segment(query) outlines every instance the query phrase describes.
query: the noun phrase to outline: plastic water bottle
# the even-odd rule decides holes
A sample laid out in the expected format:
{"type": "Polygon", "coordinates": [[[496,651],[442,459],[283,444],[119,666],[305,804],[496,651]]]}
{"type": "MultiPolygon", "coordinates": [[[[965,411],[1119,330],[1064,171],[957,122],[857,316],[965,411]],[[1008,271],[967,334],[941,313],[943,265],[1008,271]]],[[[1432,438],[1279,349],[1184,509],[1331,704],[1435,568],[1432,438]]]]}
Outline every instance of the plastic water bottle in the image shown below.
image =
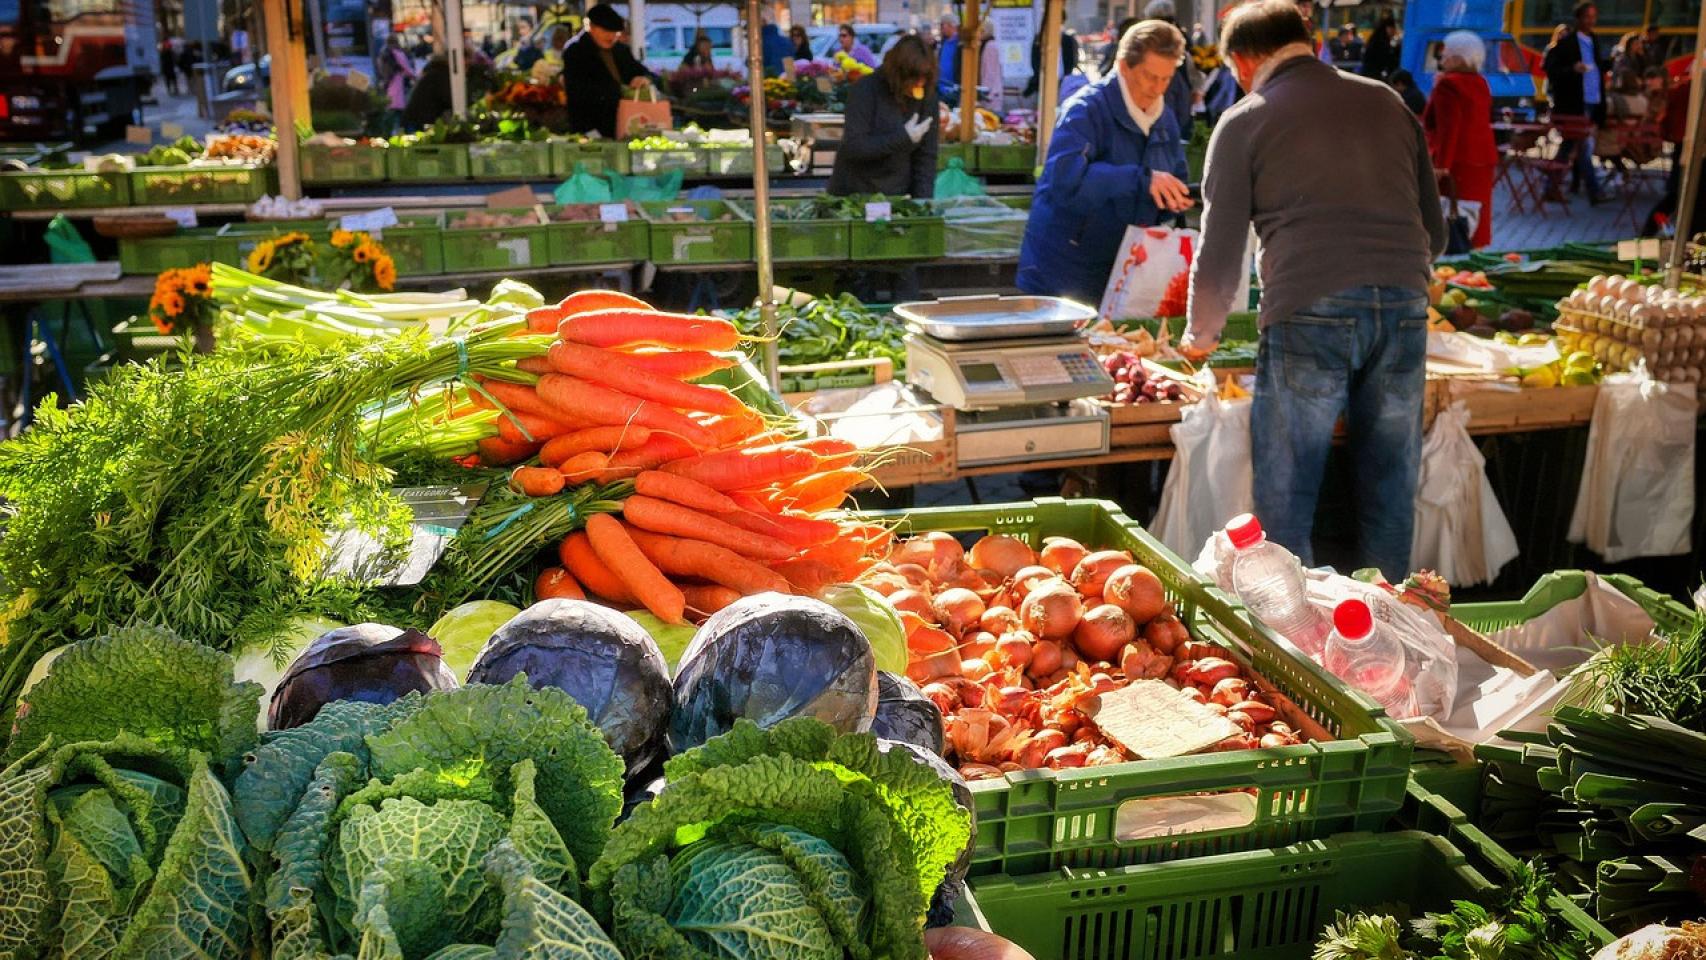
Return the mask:
{"type": "Polygon", "coordinates": [[[1281,545],[1267,540],[1259,522],[1252,514],[1241,514],[1230,522],[1225,531],[1236,552],[1232,560],[1231,574],[1234,591],[1251,614],[1313,658],[1320,661],[1331,625],[1308,601],[1302,565],[1297,558],[1281,545]]]}
{"type": "Polygon", "coordinates": [[[1368,605],[1360,599],[1343,600],[1334,610],[1332,631],[1328,638],[1322,662],[1327,669],[1345,682],[1367,694],[1386,709],[1388,715],[1397,718],[1409,718],[1417,713],[1403,645],[1386,631],[1378,629],[1368,605]]]}

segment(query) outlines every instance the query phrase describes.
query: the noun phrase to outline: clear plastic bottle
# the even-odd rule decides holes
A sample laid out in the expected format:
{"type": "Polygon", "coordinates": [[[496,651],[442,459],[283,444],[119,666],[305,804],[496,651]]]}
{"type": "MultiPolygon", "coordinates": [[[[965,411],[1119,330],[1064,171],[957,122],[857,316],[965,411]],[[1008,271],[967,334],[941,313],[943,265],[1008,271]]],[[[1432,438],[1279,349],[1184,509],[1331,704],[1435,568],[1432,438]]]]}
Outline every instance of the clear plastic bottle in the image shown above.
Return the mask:
{"type": "Polygon", "coordinates": [[[1343,600],[1334,610],[1333,629],[1327,640],[1323,665],[1342,680],[1367,694],[1386,709],[1388,715],[1398,719],[1415,716],[1414,694],[1403,645],[1388,633],[1378,628],[1368,605],[1360,599],[1343,600]]]}
{"type": "Polygon", "coordinates": [[[1252,514],[1240,514],[1230,522],[1225,531],[1236,552],[1232,560],[1231,575],[1234,591],[1251,614],[1316,660],[1320,660],[1331,625],[1308,601],[1303,570],[1300,561],[1281,545],[1267,540],[1259,522],[1252,514]]]}

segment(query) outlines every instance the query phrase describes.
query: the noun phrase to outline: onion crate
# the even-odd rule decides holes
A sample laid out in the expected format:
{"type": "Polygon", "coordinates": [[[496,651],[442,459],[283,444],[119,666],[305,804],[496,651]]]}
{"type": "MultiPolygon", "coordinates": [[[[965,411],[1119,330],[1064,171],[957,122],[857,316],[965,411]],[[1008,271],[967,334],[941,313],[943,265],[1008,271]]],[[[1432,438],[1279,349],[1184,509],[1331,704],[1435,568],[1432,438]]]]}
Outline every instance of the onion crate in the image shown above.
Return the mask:
{"type": "Polygon", "coordinates": [[[363,144],[345,144],[303,143],[299,149],[299,160],[303,182],[309,184],[382,182],[387,178],[386,155],[388,147],[363,144]]]}
{"type": "Polygon", "coordinates": [[[267,193],[269,182],[269,168],[255,165],[233,164],[190,164],[170,167],[138,167],[130,173],[130,203],[137,205],[167,205],[213,203],[251,203],[267,193]]]}
{"type": "MultiPolygon", "coordinates": [[[[811,199],[772,199],[771,236],[772,259],[776,262],[805,262],[846,261],[850,255],[850,220],[841,218],[825,219],[799,219],[794,216],[779,218],[774,214],[785,211],[796,211],[811,204],[811,199]]],[[[731,205],[744,217],[753,221],[754,211],[749,203],[738,202],[731,205]]]]}
{"type": "Polygon", "coordinates": [[[533,180],[550,178],[552,170],[551,145],[544,141],[492,141],[468,145],[470,172],[473,179],[504,180],[533,180]]]}
{"type": "Polygon", "coordinates": [[[0,210],[28,210],[125,206],[130,202],[130,186],[128,176],[123,173],[88,172],[78,169],[48,171],[36,170],[0,173],[0,210]]]}
{"type": "Polygon", "coordinates": [[[386,175],[389,180],[408,182],[468,180],[470,168],[468,144],[416,144],[407,146],[390,146],[385,151],[386,175]]]}
{"type": "Polygon", "coordinates": [[[874,221],[856,220],[850,224],[850,258],[857,261],[874,260],[936,259],[946,254],[946,223],[940,216],[913,216],[874,221]]]}
{"type": "Polygon", "coordinates": [[[651,262],[659,264],[750,262],[753,257],[753,225],[750,219],[740,216],[727,202],[719,200],[647,201],[640,206],[649,225],[651,262]]]}
{"type": "Polygon", "coordinates": [[[442,231],[443,265],[446,272],[479,272],[545,266],[548,262],[548,246],[546,221],[538,207],[507,210],[480,210],[446,213],[446,228],[442,231]],[[495,218],[503,222],[486,222],[495,218]]]}
{"type": "MultiPolygon", "coordinates": [[[[121,238],[118,243],[121,273],[151,275],[169,269],[185,268],[214,260],[218,228],[190,228],[167,236],[139,238],[121,238]]],[[[228,261],[240,266],[240,262],[228,261]]]]}
{"type": "Polygon", "coordinates": [[[606,222],[602,217],[603,204],[566,204],[550,210],[547,231],[548,263],[555,265],[599,264],[645,260],[649,254],[649,228],[638,207],[633,202],[626,202],[627,220],[606,222]]]}
{"type": "Polygon", "coordinates": [[[625,142],[611,140],[596,140],[580,142],[568,140],[551,140],[551,173],[553,177],[566,178],[574,174],[574,168],[578,163],[590,174],[629,173],[629,153],[625,142]]]}
{"type": "MultiPolygon", "coordinates": [[[[1069,960],[1308,960],[1323,929],[1341,911],[1387,911],[1407,905],[1413,915],[1451,909],[1452,901],[1488,895],[1507,885],[1516,860],[1452,808],[1425,794],[1410,801],[1425,807],[1416,814],[1421,829],[1384,833],[1352,832],[1271,849],[1210,856],[1192,860],[1109,869],[1067,870],[1036,876],[975,878],[959,903],[959,922],[998,933],[1037,956],[1069,960]]],[[[1567,924],[1601,945],[1610,941],[1610,933],[1569,900],[1555,893],[1548,905],[1567,924]]]]}
{"type": "Polygon", "coordinates": [[[1069,868],[1105,868],[1267,848],[1344,831],[1377,829],[1403,804],[1414,740],[1367,698],[1245,621],[1236,607],[1194,574],[1190,567],[1114,506],[1106,501],[1041,499],[1004,505],[937,508],[872,515],[898,524],[897,536],[936,530],[965,535],[965,543],[990,532],[1016,537],[1036,547],[1048,536],[1069,536],[1091,548],[1122,549],[1156,573],[1195,639],[1217,643],[1263,687],[1264,694],[1302,732],[1313,733],[1317,742],[1279,748],[1224,752],[1065,770],[1028,770],[970,783],[978,829],[969,873],[1023,875],[1069,868]]]}

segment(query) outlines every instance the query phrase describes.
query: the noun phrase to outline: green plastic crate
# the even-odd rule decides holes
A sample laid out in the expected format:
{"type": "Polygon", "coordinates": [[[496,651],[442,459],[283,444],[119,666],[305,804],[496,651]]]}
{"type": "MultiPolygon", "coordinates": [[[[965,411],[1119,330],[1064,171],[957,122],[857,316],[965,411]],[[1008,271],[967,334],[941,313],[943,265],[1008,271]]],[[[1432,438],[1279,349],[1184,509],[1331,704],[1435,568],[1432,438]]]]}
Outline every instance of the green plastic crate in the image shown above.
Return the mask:
{"type": "Polygon", "coordinates": [[[442,246],[443,215],[434,214],[406,214],[399,216],[399,224],[379,231],[379,241],[392,259],[400,277],[438,274],[445,272],[443,244],[442,246]]]}
{"type": "Polygon", "coordinates": [[[958,158],[962,160],[962,165],[968,172],[972,171],[975,165],[975,151],[966,145],[958,143],[943,143],[938,145],[938,160],[937,167],[938,171],[947,169],[951,159],[958,158]]]}
{"type": "Polygon", "coordinates": [[[1479,812],[1485,765],[1479,761],[1460,762],[1442,751],[1417,748],[1412,765],[1412,790],[1419,786],[1439,796],[1461,810],[1479,812]]]}
{"type": "MultiPolygon", "coordinates": [[[[1037,876],[973,878],[958,906],[959,922],[1001,934],[1036,956],[1062,960],[1309,960],[1321,931],[1341,910],[1388,910],[1407,905],[1412,916],[1450,909],[1452,900],[1482,897],[1507,884],[1514,859],[1446,804],[1421,814],[1428,828],[1385,833],[1352,832],[1277,848],[1106,870],[1067,870],[1037,876]]],[[[1599,945],[1610,941],[1611,934],[1568,900],[1555,894],[1548,907],[1599,945]]]]}
{"type": "Polygon", "coordinates": [[[130,203],[137,205],[165,205],[211,203],[250,203],[267,193],[270,168],[253,165],[225,164],[192,165],[170,167],[138,167],[130,173],[130,203]]]}
{"type": "Polygon", "coordinates": [[[384,181],[387,175],[386,164],[387,147],[358,144],[348,145],[334,145],[306,143],[299,147],[299,161],[303,183],[311,184],[340,183],[371,183],[384,181]]]}
{"type": "Polygon", "coordinates": [[[468,145],[470,172],[473,179],[519,180],[545,179],[551,176],[552,168],[551,144],[544,141],[495,141],[468,145]]]}
{"type": "Polygon", "coordinates": [[[933,259],[943,257],[946,252],[946,226],[941,217],[907,217],[875,222],[859,220],[851,222],[849,257],[855,261],[876,260],[933,259]]]}
{"type": "Polygon", "coordinates": [[[471,170],[467,144],[417,144],[409,146],[391,146],[385,150],[386,175],[389,180],[408,182],[466,180],[471,170]]]}
{"type": "MultiPolygon", "coordinates": [[[[705,173],[711,176],[749,176],[754,173],[753,150],[751,146],[736,148],[725,148],[703,149],[705,173]]],[[[765,151],[766,168],[769,173],[778,174],[783,172],[785,163],[782,147],[775,145],[767,145],[765,151]]]]}
{"type": "Polygon", "coordinates": [[[1045,536],[1068,536],[1092,548],[1124,549],[1157,574],[1195,638],[1222,644],[1237,663],[1266,679],[1336,739],[1275,749],[1228,752],[1069,770],[1030,770],[970,783],[978,827],[970,874],[1030,874],[1063,868],[1103,868],[1271,847],[1348,830],[1378,829],[1403,804],[1414,740],[1362,694],[1346,689],[1336,678],[1280,647],[1270,634],[1253,630],[1229,601],[1113,504],[1104,501],[1043,499],[1004,505],[938,508],[873,515],[899,523],[898,535],[938,530],[971,536],[999,532],[1039,546],[1045,536]],[[1198,832],[1138,830],[1178,808],[1178,798],[1218,791],[1252,791],[1238,811],[1243,821],[1198,832]]]}
{"type": "Polygon", "coordinates": [[[649,227],[651,261],[655,263],[707,263],[750,262],[753,258],[752,222],[735,211],[727,202],[718,200],[647,201],[640,205],[649,227]],[[674,220],[669,214],[673,211],[692,210],[699,219],[691,221],[674,220]]]}
{"type": "Polygon", "coordinates": [[[1036,146],[1032,144],[1021,144],[999,145],[977,144],[975,148],[975,170],[979,173],[1031,173],[1036,165],[1036,146]]]}
{"type": "MultiPolygon", "coordinates": [[[[1453,604],[1451,611],[1453,617],[1470,628],[1485,634],[1526,623],[1561,603],[1581,596],[1586,589],[1586,575],[1583,571],[1565,570],[1543,575],[1521,600],[1453,604]]],[[[1624,575],[1600,575],[1600,579],[1630,597],[1652,617],[1661,632],[1673,633],[1685,631],[1694,618],[1689,608],[1675,599],[1646,587],[1636,578],[1624,575]]]]}
{"type": "Polygon", "coordinates": [[[127,175],[120,173],[94,173],[77,170],[31,171],[0,173],[0,209],[25,210],[122,206],[130,203],[130,187],[127,175]]]}
{"type": "Polygon", "coordinates": [[[327,241],[332,228],[331,220],[318,219],[263,222],[235,222],[218,228],[213,247],[212,256],[215,261],[243,267],[249,255],[261,241],[278,237],[291,232],[307,233],[317,243],[327,241]]]}
{"type": "MultiPolygon", "coordinates": [[[[449,273],[494,271],[507,269],[544,266],[548,264],[548,245],[547,228],[542,220],[530,225],[495,228],[464,228],[456,226],[455,215],[450,215],[441,236],[444,270],[449,273]]],[[[538,214],[533,209],[495,212],[538,214]]]]}
{"type": "Polygon", "coordinates": [[[705,152],[693,147],[685,147],[681,149],[661,150],[629,150],[629,172],[640,175],[653,175],[680,169],[686,176],[703,176],[707,170],[705,152]]]}
{"type": "Polygon", "coordinates": [[[190,267],[200,263],[213,261],[218,228],[191,228],[169,236],[119,240],[119,257],[122,274],[157,274],[164,270],[190,267]]]}
{"type": "MultiPolygon", "coordinates": [[[[785,220],[771,218],[771,241],[772,259],[776,262],[846,261],[850,255],[850,221],[844,219],[785,220]]],[[[781,208],[792,208],[810,203],[810,200],[772,199],[772,205],[781,208]]],[[[734,208],[744,217],[753,220],[753,209],[749,203],[733,203],[734,208]]]]}
{"type": "Polygon", "coordinates": [[[624,222],[603,223],[597,217],[598,204],[579,204],[569,206],[586,208],[591,217],[580,220],[552,220],[547,228],[549,264],[558,265],[597,264],[644,260],[649,256],[649,227],[636,208],[630,210],[630,219],[624,222]]]}
{"type": "Polygon", "coordinates": [[[629,154],[626,143],[618,141],[597,141],[579,142],[555,139],[551,142],[551,176],[565,179],[572,175],[576,164],[581,164],[589,174],[630,173],[629,154]]]}

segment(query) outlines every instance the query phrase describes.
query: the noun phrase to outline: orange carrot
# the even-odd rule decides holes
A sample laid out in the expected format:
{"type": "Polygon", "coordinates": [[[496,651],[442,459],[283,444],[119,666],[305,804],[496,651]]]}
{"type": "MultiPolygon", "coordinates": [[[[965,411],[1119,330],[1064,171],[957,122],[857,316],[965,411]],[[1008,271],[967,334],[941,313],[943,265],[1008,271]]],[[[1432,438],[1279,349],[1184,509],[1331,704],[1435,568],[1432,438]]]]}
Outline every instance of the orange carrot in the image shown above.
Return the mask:
{"type": "Polygon", "coordinates": [[[567,459],[556,468],[567,482],[578,484],[586,482],[609,467],[608,456],[598,451],[587,451],[575,455],[567,459]]]}
{"type": "Polygon", "coordinates": [[[549,466],[557,466],[571,457],[581,453],[592,451],[610,454],[620,450],[633,449],[644,444],[650,439],[651,430],[645,427],[631,426],[603,426],[583,429],[553,437],[542,449],[540,454],[541,462],[549,466]]]}
{"type": "Polygon", "coordinates": [[[815,595],[828,586],[841,581],[836,569],[819,560],[801,559],[792,559],[776,564],[773,569],[784,576],[796,590],[805,595],[815,595]]]}
{"type": "Polygon", "coordinates": [[[488,466],[507,466],[528,459],[538,452],[543,443],[514,443],[501,437],[487,437],[478,441],[477,445],[482,462],[488,466]]]}
{"type": "Polygon", "coordinates": [[[635,424],[674,434],[699,447],[708,447],[714,443],[714,438],[708,430],[673,409],[605,386],[558,374],[542,376],[538,389],[540,397],[552,408],[571,412],[579,418],[596,424],[615,425],[635,424]]]}
{"type": "Polygon", "coordinates": [[[711,514],[723,514],[739,510],[738,506],[725,495],[688,478],[656,471],[644,471],[635,478],[635,493],[668,501],[711,514]]]}
{"type": "MultiPolygon", "coordinates": [[[[535,387],[477,376],[477,381],[487,393],[505,407],[514,412],[523,412],[561,421],[576,419],[571,412],[553,410],[543,399],[535,387]]],[[[492,406],[491,402],[478,391],[471,391],[475,402],[487,407],[492,406]]]]}
{"type": "Polygon", "coordinates": [[[720,585],[692,584],[682,586],[688,610],[702,616],[708,616],[720,610],[741,598],[739,591],[720,585]]]}
{"type": "Polygon", "coordinates": [[[548,467],[521,466],[514,469],[510,476],[510,485],[515,491],[531,497],[551,496],[561,492],[565,485],[564,475],[555,469],[548,467]]]}
{"type": "MultiPolygon", "coordinates": [[[[802,548],[828,542],[842,533],[833,521],[824,520],[789,511],[772,512],[749,494],[735,493],[729,497],[741,507],[742,515],[756,518],[769,529],[759,530],[798,547],[802,548]]],[[[752,530],[744,520],[736,522],[733,515],[725,515],[720,518],[752,530]]]]}
{"type": "Polygon", "coordinates": [[[607,386],[637,397],[680,410],[693,410],[736,416],[749,408],[725,388],[695,385],[653,375],[626,360],[624,354],[581,344],[560,341],[550,347],[548,359],[556,372],[607,386]]]}
{"type": "Polygon", "coordinates": [[[740,415],[708,418],[700,421],[716,438],[718,447],[725,447],[748,441],[765,430],[765,422],[762,416],[749,410],[740,415]]]}
{"type": "Polygon", "coordinates": [[[636,600],[621,579],[605,567],[596,554],[585,531],[577,531],[564,538],[559,547],[559,558],[564,566],[589,593],[616,604],[633,604],[636,600]]]}
{"type": "Polygon", "coordinates": [[[592,346],[613,348],[651,346],[690,350],[726,351],[736,349],[740,340],[738,329],[730,322],[719,318],[626,308],[615,308],[566,317],[557,328],[558,336],[563,340],[592,346]]]}
{"type": "Polygon", "coordinates": [[[629,534],[647,557],[663,571],[673,576],[695,577],[739,591],[743,596],[770,591],[785,593],[792,592],[786,579],[765,567],[721,546],[696,540],[659,535],[630,527],[629,534]]]}
{"type": "Polygon", "coordinates": [[[678,380],[691,381],[734,366],[737,362],[732,358],[705,351],[669,350],[649,350],[624,355],[629,363],[656,376],[663,376],[678,380]]]}
{"type": "Polygon", "coordinates": [[[783,499],[792,501],[792,507],[806,513],[814,513],[839,507],[850,489],[869,480],[869,474],[854,468],[842,468],[818,473],[794,482],[784,489],[780,494],[783,499]]]}
{"type": "Polygon", "coordinates": [[[520,357],[516,362],[516,368],[521,371],[541,375],[553,372],[547,356],[520,357]]]}
{"type": "Polygon", "coordinates": [[[639,447],[620,451],[613,455],[610,462],[611,468],[637,468],[641,470],[650,470],[670,462],[698,456],[699,451],[685,440],[671,434],[654,431],[651,437],[639,447]]]}
{"type": "Polygon", "coordinates": [[[585,593],[572,576],[561,566],[553,566],[545,569],[537,576],[534,587],[536,600],[557,598],[575,599],[580,600],[585,599],[585,593]]]}
{"type": "Polygon", "coordinates": [[[819,467],[819,457],[815,452],[786,443],[766,446],[714,452],[664,466],[667,472],[690,477],[721,491],[754,489],[773,483],[788,481],[815,472],[819,467]]]}
{"type": "Polygon", "coordinates": [[[512,409],[499,415],[496,421],[499,436],[511,442],[518,443],[542,442],[560,435],[575,432],[577,426],[534,414],[512,409]]]}
{"type": "Polygon", "coordinates": [[[595,514],[587,519],[586,531],[596,555],[606,568],[615,573],[629,590],[652,614],[667,622],[684,623],[685,597],[640,550],[621,522],[608,514],[595,514]]]}
{"type": "Polygon", "coordinates": [[[817,437],[798,442],[799,446],[820,454],[820,468],[825,470],[849,467],[858,461],[861,452],[852,442],[836,437],[817,437]]]}
{"type": "Polygon", "coordinates": [[[526,318],[528,328],[531,333],[555,333],[560,322],[571,315],[606,309],[620,308],[650,310],[649,305],[631,296],[616,291],[600,290],[586,290],[572,293],[557,304],[544,306],[528,311],[526,318]]]}
{"type": "Polygon", "coordinates": [[[784,560],[796,553],[795,548],[781,541],[758,534],[754,534],[690,508],[649,496],[633,495],[623,502],[623,515],[630,525],[651,532],[716,543],[742,555],[769,562],[784,560]]]}

